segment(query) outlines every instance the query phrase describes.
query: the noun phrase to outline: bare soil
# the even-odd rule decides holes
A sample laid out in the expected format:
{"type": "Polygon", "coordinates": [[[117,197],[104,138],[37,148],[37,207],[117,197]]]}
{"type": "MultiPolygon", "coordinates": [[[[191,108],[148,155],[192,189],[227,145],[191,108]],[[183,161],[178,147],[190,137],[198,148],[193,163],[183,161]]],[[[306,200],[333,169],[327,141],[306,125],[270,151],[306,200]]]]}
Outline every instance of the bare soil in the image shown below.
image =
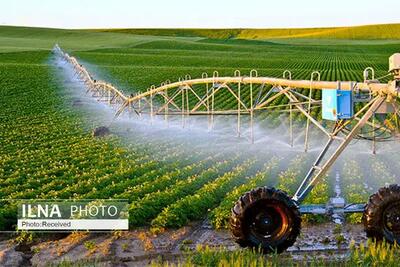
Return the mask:
{"type": "MultiPolygon", "coordinates": [[[[189,251],[195,250],[197,246],[223,247],[229,250],[236,250],[241,249],[232,239],[228,230],[215,230],[206,222],[200,222],[175,230],[169,230],[156,236],[151,234],[146,228],[126,232],[104,233],[74,233],[58,239],[43,237],[37,242],[27,248],[22,249],[10,240],[0,241],[0,266],[45,266],[51,263],[56,264],[63,261],[82,262],[92,261],[101,266],[145,266],[154,261],[162,261],[166,260],[175,262],[184,258],[185,254],[189,251]]],[[[346,257],[351,239],[357,244],[367,241],[362,225],[349,225],[339,226],[333,223],[326,223],[318,225],[305,225],[294,246],[288,249],[282,256],[304,261],[306,257],[315,256],[326,258],[332,257],[332,252],[338,257],[346,257]]]]}

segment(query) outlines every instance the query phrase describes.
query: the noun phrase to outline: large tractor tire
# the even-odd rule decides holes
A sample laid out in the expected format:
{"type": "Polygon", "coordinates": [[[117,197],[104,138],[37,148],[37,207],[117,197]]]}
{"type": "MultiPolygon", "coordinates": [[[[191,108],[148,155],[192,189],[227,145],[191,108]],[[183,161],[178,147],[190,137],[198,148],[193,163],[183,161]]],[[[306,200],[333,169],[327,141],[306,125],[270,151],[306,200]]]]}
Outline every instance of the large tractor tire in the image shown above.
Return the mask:
{"type": "Polygon", "coordinates": [[[230,228],[233,236],[236,242],[243,247],[259,248],[265,253],[277,252],[281,253],[289,247],[293,245],[300,232],[301,226],[301,219],[297,204],[284,192],[275,188],[265,187],[261,187],[248,192],[239,199],[232,210],[232,215],[230,221],[230,228]]]}
{"type": "Polygon", "coordinates": [[[378,192],[370,196],[363,215],[363,222],[367,237],[375,239],[379,241],[384,239],[391,244],[395,243],[400,244],[400,186],[395,184],[387,187],[380,188],[378,192]]]}

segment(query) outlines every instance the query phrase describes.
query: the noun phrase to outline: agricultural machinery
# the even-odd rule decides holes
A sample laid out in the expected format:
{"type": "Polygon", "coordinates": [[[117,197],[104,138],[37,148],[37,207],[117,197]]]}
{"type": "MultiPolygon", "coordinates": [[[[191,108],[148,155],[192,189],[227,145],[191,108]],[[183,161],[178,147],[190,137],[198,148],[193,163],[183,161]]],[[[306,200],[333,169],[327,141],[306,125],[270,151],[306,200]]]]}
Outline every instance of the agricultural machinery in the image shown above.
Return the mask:
{"type": "Polygon", "coordinates": [[[363,213],[362,220],[368,237],[393,243],[400,241],[400,185],[392,185],[382,188],[370,197],[368,203],[348,203],[340,196],[330,199],[329,203],[318,205],[303,205],[305,199],[353,139],[370,140],[375,153],[376,142],[395,139],[398,133],[400,112],[398,102],[400,94],[400,54],[395,54],[389,58],[389,73],[383,77],[390,77],[389,83],[381,83],[375,78],[374,70],[370,67],[365,69],[363,82],[349,81],[321,81],[319,72],[312,72],[310,80],[292,80],[290,71],[285,71],[282,78],[259,77],[257,71],[252,70],[249,76],[244,76],[237,70],[231,77],[220,77],[216,70],[210,78],[205,72],[201,78],[193,79],[188,75],[176,82],[167,81],[158,86],[152,86],[144,92],[126,96],[114,86],[106,82],[94,80],[86,69],[73,57],[64,52],[56,45],[53,52],[72,65],[77,75],[87,86],[87,91],[99,100],[104,101],[116,108],[115,118],[126,112],[141,118],[145,113],[152,121],[154,116],[163,116],[167,124],[169,116],[181,116],[183,128],[189,116],[201,115],[207,116],[209,129],[213,128],[215,115],[232,115],[237,117],[236,134],[241,137],[243,124],[250,128],[250,142],[254,141],[253,127],[255,114],[273,110],[286,113],[289,121],[289,142],[293,147],[293,113],[300,112],[305,118],[304,150],[309,150],[310,128],[312,123],[328,139],[293,196],[273,187],[260,187],[244,194],[233,207],[230,222],[231,231],[236,242],[245,247],[261,247],[264,252],[281,252],[293,245],[301,229],[301,214],[323,214],[336,215],[352,213],[363,213]],[[223,98],[217,96],[223,91],[237,107],[233,109],[217,103],[223,98]],[[322,108],[322,119],[317,117],[312,111],[316,107],[322,108]],[[321,90],[316,100],[314,90],[321,90]],[[287,99],[277,103],[277,99],[287,99]],[[244,123],[243,116],[248,116],[244,123]]]}

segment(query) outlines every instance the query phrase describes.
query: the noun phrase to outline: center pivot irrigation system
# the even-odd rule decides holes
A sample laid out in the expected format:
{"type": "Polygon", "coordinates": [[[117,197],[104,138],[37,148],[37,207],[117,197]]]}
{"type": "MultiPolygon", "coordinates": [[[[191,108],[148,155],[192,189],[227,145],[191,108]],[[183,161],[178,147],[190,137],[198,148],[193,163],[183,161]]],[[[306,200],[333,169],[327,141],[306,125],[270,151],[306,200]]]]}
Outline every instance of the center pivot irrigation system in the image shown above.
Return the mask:
{"type": "Polygon", "coordinates": [[[306,117],[305,134],[305,151],[309,145],[309,130],[311,122],[327,136],[327,142],[292,197],[281,190],[269,187],[261,187],[248,192],[238,200],[232,210],[230,226],[234,239],[243,247],[261,247],[264,252],[281,252],[293,245],[300,232],[301,224],[301,214],[325,214],[334,215],[350,213],[363,213],[363,222],[368,237],[400,243],[400,185],[394,185],[381,188],[377,193],[372,195],[367,204],[348,204],[341,197],[331,198],[329,203],[320,205],[302,205],[303,201],[353,139],[363,139],[372,141],[375,152],[375,142],[394,140],[398,134],[399,101],[400,93],[400,54],[395,54],[389,58],[389,76],[394,77],[387,83],[380,83],[374,76],[374,71],[371,67],[364,70],[364,82],[346,81],[320,81],[319,72],[312,72],[310,80],[292,80],[290,71],[285,71],[282,78],[259,77],[254,69],[249,76],[243,76],[236,70],[233,77],[219,77],[216,70],[210,78],[205,72],[201,78],[193,79],[188,75],[177,82],[166,81],[158,87],[152,86],[147,91],[134,95],[126,96],[109,83],[94,80],[86,69],[73,57],[64,52],[56,45],[53,51],[74,68],[76,75],[87,85],[87,92],[101,101],[105,101],[116,108],[115,118],[126,112],[140,117],[145,114],[150,116],[151,122],[154,116],[163,116],[168,124],[168,116],[182,116],[182,127],[189,116],[199,115],[208,116],[208,127],[212,130],[215,115],[237,115],[237,135],[240,136],[242,127],[241,116],[249,116],[249,120],[244,123],[250,127],[251,143],[254,139],[253,126],[255,113],[276,110],[289,113],[289,125],[290,143],[293,147],[293,112],[300,112],[306,117]],[[229,109],[219,101],[225,100],[217,94],[223,91],[237,104],[237,109],[229,109]],[[314,107],[322,107],[322,124],[312,111],[314,107]],[[322,90],[321,100],[314,99],[313,90],[322,90]],[[286,104],[278,104],[276,100],[287,98],[286,104]],[[355,111],[356,102],[359,109],[355,111]]]}

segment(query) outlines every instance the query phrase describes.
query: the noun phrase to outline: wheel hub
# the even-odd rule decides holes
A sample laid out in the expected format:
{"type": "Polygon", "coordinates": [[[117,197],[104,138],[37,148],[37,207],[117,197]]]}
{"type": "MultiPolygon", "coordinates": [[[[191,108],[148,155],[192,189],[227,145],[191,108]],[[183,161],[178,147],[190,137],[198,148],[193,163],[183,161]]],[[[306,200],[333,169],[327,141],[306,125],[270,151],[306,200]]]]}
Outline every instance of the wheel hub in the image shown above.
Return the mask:
{"type": "Polygon", "coordinates": [[[400,233],[400,201],[399,203],[395,203],[391,205],[386,209],[384,213],[385,227],[390,231],[397,235],[400,233]]]}
{"type": "Polygon", "coordinates": [[[260,205],[253,208],[250,225],[250,230],[256,235],[265,239],[276,240],[280,239],[285,233],[288,226],[288,221],[287,216],[281,208],[279,203],[270,203],[267,205],[260,205]]]}
{"type": "Polygon", "coordinates": [[[254,229],[261,234],[265,236],[271,236],[281,225],[281,223],[280,216],[274,218],[272,215],[278,215],[269,213],[263,211],[256,215],[255,219],[253,223],[254,229]]]}

